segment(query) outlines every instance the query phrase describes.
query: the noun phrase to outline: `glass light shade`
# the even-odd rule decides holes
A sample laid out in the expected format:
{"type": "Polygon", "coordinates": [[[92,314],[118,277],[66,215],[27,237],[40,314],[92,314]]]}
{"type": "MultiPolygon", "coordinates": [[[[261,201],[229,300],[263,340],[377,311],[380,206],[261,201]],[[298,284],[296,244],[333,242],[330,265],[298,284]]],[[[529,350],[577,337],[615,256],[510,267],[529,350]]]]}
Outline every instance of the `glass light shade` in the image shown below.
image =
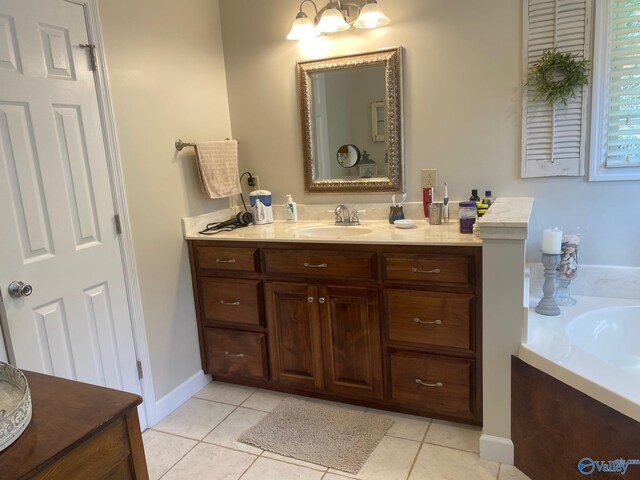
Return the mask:
{"type": "Polygon", "coordinates": [[[286,38],[289,40],[302,40],[318,36],[319,34],[313,23],[307,16],[303,14],[301,15],[299,14],[294,21],[292,25],[291,29],[286,38]]]}
{"type": "Polygon", "coordinates": [[[354,23],[355,28],[366,28],[370,29],[384,26],[390,23],[390,19],[386,16],[375,0],[368,0],[368,4],[364,5],[359,16],[354,23]]]}
{"type": "Polygon", "coordinates": [[[320,20],[317,26],[318,30],[323,33],[331,33],[345,31],[350,29],[349,24],[345,20],[341,12],[337,8],[331,7],[333,8],[328,8],[324,11],[320,20]]]}

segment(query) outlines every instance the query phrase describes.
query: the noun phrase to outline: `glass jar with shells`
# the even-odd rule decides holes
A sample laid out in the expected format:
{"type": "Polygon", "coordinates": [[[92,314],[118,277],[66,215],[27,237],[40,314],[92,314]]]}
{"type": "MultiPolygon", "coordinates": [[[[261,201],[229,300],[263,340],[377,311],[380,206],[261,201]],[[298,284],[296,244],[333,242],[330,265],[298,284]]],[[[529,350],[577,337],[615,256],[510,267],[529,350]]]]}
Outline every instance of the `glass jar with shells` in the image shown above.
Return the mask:
{"type": "Polygon", "coordinates": [[[560,261],[556,269],[556,290],[555,297],[556,303],[560,306],[571,306],[577,303],[575,299],[571,297],[569,287],[572,280],[575,279],[578,273],[579,259],[580,234],[565,234],[562,239],[561,254],[560,261]]]}

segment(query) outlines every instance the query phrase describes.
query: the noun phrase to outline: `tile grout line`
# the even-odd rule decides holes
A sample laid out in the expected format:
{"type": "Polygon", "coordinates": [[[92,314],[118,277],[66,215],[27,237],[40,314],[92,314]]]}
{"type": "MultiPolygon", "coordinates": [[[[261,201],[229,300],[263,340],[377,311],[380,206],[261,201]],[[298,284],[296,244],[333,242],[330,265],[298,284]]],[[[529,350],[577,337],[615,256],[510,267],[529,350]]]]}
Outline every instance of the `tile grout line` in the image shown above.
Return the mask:
{"type": "Polygon", "coordinates": [[[417,451],[410,468],[405,478],[406,480],[410,479],[412,473],[416,463],[419,455],[422,449],[424,444],[420,442],[420,445],[417,451]]]}
{"type": "Polygon", "coordinates": [[[496,480],[499,480],[500,476],[501,466],[502,468],[502,463],[499,463],[498,469],[496,477],[496,480]]]}
{"type": "Polygon", "coordinates": [[[242,472],[238,478],[238,480],[241,480],[242,478],[247,472],[254,464],[257,460],[257,459],[261,457],[257,456],[256,456],[249,466],[242,472]]]}
{"type": "Polygon", "coordinates": [[[425,441],[421,443],[439,447],[446,448],[458,451],[463,452],[479,455],[479,451],[476,451],[466,450],[462,448],[454,447],[440,444],[431,442],[427,442],[425,441]]]}
{"type": "MultiPolygon", "coordinates": [[[[160,480],[168,473],[183,459],[193,450],[198,446],[200,442],[196,442],[196,444],[191,447],[188,451],[168,468],[158,479],[159,480],[160,480]]],[[[161,432],[164,433],[166,432],[161,432]]],[[[185,437],[180,437],[183,438],[185,437]]]]}

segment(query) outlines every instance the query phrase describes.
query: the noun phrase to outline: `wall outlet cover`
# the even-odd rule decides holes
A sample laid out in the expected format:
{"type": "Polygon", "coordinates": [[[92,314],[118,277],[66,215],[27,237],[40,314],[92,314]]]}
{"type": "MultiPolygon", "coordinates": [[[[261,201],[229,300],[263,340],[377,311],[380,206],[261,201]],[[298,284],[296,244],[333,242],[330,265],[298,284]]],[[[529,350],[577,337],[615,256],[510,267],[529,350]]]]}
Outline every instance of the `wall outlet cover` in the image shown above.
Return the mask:
{"type": "Polygon", "coordinates": [[[437,190],[437,169],[421,169],[421,180],[422,188],[431,187],[435,193],[437,190]]]}

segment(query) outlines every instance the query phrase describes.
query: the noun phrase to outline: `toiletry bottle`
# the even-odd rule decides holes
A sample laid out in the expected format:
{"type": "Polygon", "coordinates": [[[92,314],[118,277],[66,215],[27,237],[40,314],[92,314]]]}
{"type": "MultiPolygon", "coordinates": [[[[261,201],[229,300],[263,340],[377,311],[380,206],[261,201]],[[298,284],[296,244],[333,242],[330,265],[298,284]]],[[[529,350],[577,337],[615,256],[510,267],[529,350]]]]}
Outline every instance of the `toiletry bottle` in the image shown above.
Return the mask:
{"type": "Polygon", "coordinates": [[[290,223],[294,223],[298,221],[297,208],[297,204],[293,200],[291,194],[287,194],[285,209],[285,221],[290,223]]]}
{"type": "Polygon", "coordinates": [[[444,207],[443,214],[443,220],[446,224],[449,220],[449,205],[448,186],[447,182],[445,182],[444,187],[444,194],[443,203],[444,207]]]}
{"type": "Polygon", "coordinates": [[[488,208],[489,207],[490,207],[493,202],[493,199],[491,190],[487,190],[486,192],[485,190],[485,194],[482,199],[482,203],[486,204],[488,208]]]}
{"type": "Polygon", "coordinates": [[[472,194],[469,200],[477,202],[480,201],[480,197],[478,195],[478,189],[472,189],[472,194]]]}

